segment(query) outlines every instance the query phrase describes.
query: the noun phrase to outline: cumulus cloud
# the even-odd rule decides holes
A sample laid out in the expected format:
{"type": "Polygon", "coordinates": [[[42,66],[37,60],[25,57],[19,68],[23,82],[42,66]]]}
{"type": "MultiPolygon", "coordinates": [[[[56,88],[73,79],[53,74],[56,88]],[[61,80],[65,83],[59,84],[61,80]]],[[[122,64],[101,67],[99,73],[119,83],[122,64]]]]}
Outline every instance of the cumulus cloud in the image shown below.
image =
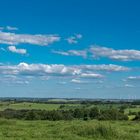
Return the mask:
{"type": "Polygon", "coordinates": [[[75,34],[74,36],[70,36],[70,37],[66,39],[69,44],[77,44],[80,38],[81,40],[82,36],[81,34],[75,34]]]}
{"type": "Polygon", "coordinates": [[[17,34],[8,32],[4,32],[0,31],[0,44],[18,45],[19,44],[30,44],[35,45],[46,46],[55,42],[56,42],[60,40],[60,37],[57,35],[43,35],[39,34],[35,35],[27,34],[17,34]]]}
{"type": "Polygon", "coordinates": [[[53,64],[52,65],[42,64],[33,64],[21,63],[17,65],[13,65],[3,66],[5,65],[0,66],[0,73],[5,74],[22,75],[27,75],[44,76],[62,76],[66,75],[68,76],[77,75],[81,73],[81,70],[77,68],[69,66],[53,64]]]}
{"type": "Polygon", "coordinates": [[[122,61],[127,61],[140,60],[140,51],[138,50],[132,50],[134,49],[127,50],[129,49],[121,50],[116,50],[112,48],[102,47],[94,45],[95,46],[91,46],[90,51],[91,54],[92,52],[92,57],[95,58],[105,57],[111,59],[122,61]]]}
{"type": "Polygon", "coordinates": [[[85,78],[101,78],[104,76],[93,71],[103,71],[101,70],[108,71],[123,71],[130,70],[126,67],[120,66],[115,65],[115,68],[113,65],[113,68],[108,65],[71,65],[71,66],[59,64],[50,64],[52,65],[44,64],[28,64],[24,62],[17,65],[0,65],[0,74],[22,75],[26,75],[45,76],[75,76],[85,78]]]}
{"type": "MultiPolygon", "coordinates": [[[[112,72],[125,71],[129,70],[128,68],[121,66],[119,66],[115,65],[115,67],[111,65],[72,65],[54,64],[28,64],[23,62],[16,65],[9,65],[1,64],[0,67],[0,75],[3,77],[1,81],[6,81],[11,83],[24,84],[28,84],[28,82],[25,82],[31,80],[37,77],[38,78],[41,80],[47,80],[51,78],[65,78],[72,79],[71,81],[72,83],[83,84],[89,83],[89,81],[95,81],[98,79],[102,79],[106,77],[105,73],[100,74],[100,72],[104,71],[106,72],[110,71],[112,72]],[[7,76],[9,77],[4,77],[7,76]]],[[[100,84],[103,82],[97,82],[100,84]]]]}
{"type": "Polygon", "coordinates": [[[10,46],[9,45],[8,50],[14,53],[22,54],[26,54],[27,53],[26,49],[18,49],[14,46],[10,46]]]}
{"type": "Polygon", "coordinates": [[[52,53],[54,53],[66,56],[80,56],[84,58],[88,57],[87,56],[87,52],[84,50],[75,50],[61,51],[57,51],[53,50],[52,53]]]}

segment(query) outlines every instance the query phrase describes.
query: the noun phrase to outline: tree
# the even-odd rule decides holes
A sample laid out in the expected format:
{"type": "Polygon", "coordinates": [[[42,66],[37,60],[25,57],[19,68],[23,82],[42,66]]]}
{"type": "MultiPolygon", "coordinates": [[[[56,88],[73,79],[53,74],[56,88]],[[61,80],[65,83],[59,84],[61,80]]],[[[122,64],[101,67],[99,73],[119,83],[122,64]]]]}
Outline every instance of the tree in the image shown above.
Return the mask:
{"type": "Polygon", "coordinates": [[[90,109],[89,117],[92,119],[98,118],[98,117],[100,113],[99,108],[95,107],[90,109]]]}

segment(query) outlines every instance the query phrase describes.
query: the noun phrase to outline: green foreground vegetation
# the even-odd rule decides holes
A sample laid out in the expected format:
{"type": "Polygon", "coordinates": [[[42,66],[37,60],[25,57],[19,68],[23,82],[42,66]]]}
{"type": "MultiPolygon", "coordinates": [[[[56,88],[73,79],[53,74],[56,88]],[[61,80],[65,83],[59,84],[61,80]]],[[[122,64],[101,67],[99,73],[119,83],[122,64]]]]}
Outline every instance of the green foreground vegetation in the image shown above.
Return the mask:
{"type": "Polygon", "coordinates": [[[94,120],[88,121],[82,121],[78,120],[72,121],[33,121],[13,120],[9,120],[1,119],[0,122],[0,140],[139,140],[140,136],[140,124],[139,122],[119,121],[98,121],[94,120]]]}
{"type": "Polygon", "coordinates": [[[140,140],[140,102],[108,102],[84,101],[70,100],[69,101],[61,100],[55,99],[57,100],[52,100],[48,102],[20,101],[0,101],[0,140],[140,140]]]}

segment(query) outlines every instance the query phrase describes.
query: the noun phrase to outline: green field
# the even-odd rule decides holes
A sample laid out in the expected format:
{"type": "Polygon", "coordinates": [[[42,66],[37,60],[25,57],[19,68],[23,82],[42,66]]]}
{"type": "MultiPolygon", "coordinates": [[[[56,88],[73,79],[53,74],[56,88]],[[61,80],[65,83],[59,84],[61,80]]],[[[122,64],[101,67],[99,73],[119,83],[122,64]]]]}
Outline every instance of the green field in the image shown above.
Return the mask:
{"type": "Polygon", "coordinates": [[[13,109],[36,109],[49,110],[58,109],[60,106],[60,104],[51,104],[37,103],[27,103],[29,102],[15,103],[4,102],[0,104],[0,110],[10,109],[8,108],[13,109]]]}
{"type": "Polygon", "coordinates": [[[127,113],[129,113],[129,111],[134,112],[139,112],[140,110],[140,106],[136,106],[135,108],[128,108],[124,111],[127,113]]]}
{"type": "MultiPolygon", "coordinates": [[[[23,102],[19,103],[5,102],[1,102],[0,105],[0,111],[7,109],[14,109],[18,110],[23,109],[34,109],[49,110],[53,110],[60,109],[58,108],[62,105],[60,104],[54,104],[56,103],[52,104],[39,103],[35,103],[23,102]]],[[[81,106],[78,104],[66,104],[68,105],[64,105],[66,106],[65,109],[69,109],[74,107],[81,106]]]]}
{"type": "MultiPolygon", "coordinates": [[[[78,119],[66,121],[63,120],[61,121],[36,120],[28,121],[27,120],[5,119],[0,118],[0,140],[139,140],[140,138],[140,122],[138,121],[130,121],[136,116],[134,115],[129,115],[129,120],[125,121],[120,121],[118,120],[114,121],[110,121],[86,120],[86,121],[78,119]]],[[[61,106],[63,105],[62,109],[67,110],[65,109],[82,108],[86,108],[88,109],[96,106],[101,109],[115,108],[119,108],[122,104],[100,104],[96,105],[92,104],[77,104],[79,103],[72,104],[68,103],[66,104],[61,104],[51,103],[53,104],[39,103],[23,102],[19,103],[15,102],[11,102],[5,101],[7,102],[0,102],[0,111],[2,111],[6,109],[13,109],[17,110],[24,109],[29,109],[54,110],[61,109],[61,106]]],[[[130,107],[128,106],[125,110],[125,114],[127,114],[128,116],[129,111],[135,112],[139,112],[140,110],[140,106],[138,105],[134,107],[130,107]]]]}
{"type": "Polygon", "coordinates": [[[11,120],[0,120],[0,140],[139,140],[140,136],[140,122],[119,121],[94,121],[96,120],[88,121],[82,121],[78,120],[72,121],[25,121],[19,120],[21,121],[11,120]]]}
{"type": "MultiPolygon", "coordinates": [[[[23,109],[34,109],[49,110],[53,110],[60,109],[58,108],[62,105],[60,104],[56,104],[55,102],[59,100],[54,100],[54,104],[37,103],[23,102],[19,103],[7,102],[0,102],[0,112],[1,110],[10,109],[14,109],[18,110],[23,109]]],[[[112,105],[109,104],[105,105],[104,104],[98,105],[88,105],[90,106],[86,105],[76,104],[69,104],[71,103],[63,105],[65,106],[64,109],[70,109],[84,106],[89,108],[96,107],[94,106],[101,108],[101,109],[105,109],[110,108],[110,106],[113,108],[117,108],[121,105],[114,105],[116,104],[112,105]]],[[[125,108],[125,114],[127,114],[130,112],[128,111],[135,112],[139,112],[140,110],[140,106],[137,105],[135,108],[129,108],[129,106],[126,110],[125,108]]],[[[51,101],[53,101],[52,99],[51,101]]]]}

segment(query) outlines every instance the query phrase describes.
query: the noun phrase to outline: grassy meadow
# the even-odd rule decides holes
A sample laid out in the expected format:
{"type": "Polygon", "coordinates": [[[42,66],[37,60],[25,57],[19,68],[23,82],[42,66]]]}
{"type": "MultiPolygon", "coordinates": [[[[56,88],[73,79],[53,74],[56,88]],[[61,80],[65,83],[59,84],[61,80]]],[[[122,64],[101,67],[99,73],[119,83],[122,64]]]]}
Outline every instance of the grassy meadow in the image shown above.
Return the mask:
{"type": "MultiPolygon", "coordinates": [[[[140,122],[138,121],[130,121],[136,116],[134,115],[129,115],[129,120],[123,121],[99,121],[95,119],[91,120],[85,120],[87,121],[77,119],[65,121],[65,120],[56,121],[40,120],[31,120],[33,121],[28,120],[8,119],[6,119],[0,118],[0,140],[139,140],[140,138],[140,122]]],[[[67,110],[67,109],[84,107],[89,108],[95,107],[96,106],[103,109],[110,108],[110,105],[112,108],[116,108],[120,107],[120,104],[116,105],[117,104],[100,104],[96,105],[90,104],[92,105],[86,104],[78,104],[80,103],[74,104],[69,103],[67,104],[59,104],[53,103],[49,104],[44,103],[24,102],[10,102],[6,101],[4,102],[0,102],[0,110],[2,111],[6,109],[13,109],[17,110],[24,109],[31,109],[52,110],[56,110],[61,109],[61,106],[63,106],[63,109],[67,110]]],[[[140,111],[140,107],[138,105],[134,107],[130,107],[128,106],[125,110],[125,114],[128,114],[130,111],[134,112],[138,112],[140,111]]],[[[53,101],[56,102],[56,100],[53,101]]]]}
{"type": "Polygon", "coordinates": [[[95,120],[89,121],[82,121],[78,120],[72,121],[33,121],[13,120],[9,120],[1,119],[0,122],[0,140],[139,140],[140,136],[140,122],[119,121],[100,121],[100,122],[95,120]]]}
{"type": "Polygon", "coordinates": [[[5,102],[1,102],[0,105],[0,110],[10,109],[14,109],[18,110],[23,109],[35,109],[50,110],[54,110],[59,108],[60,106],[60,104],[49,104],[41,103],[37,103],[23,102],[19,103],[5,102]]]}

